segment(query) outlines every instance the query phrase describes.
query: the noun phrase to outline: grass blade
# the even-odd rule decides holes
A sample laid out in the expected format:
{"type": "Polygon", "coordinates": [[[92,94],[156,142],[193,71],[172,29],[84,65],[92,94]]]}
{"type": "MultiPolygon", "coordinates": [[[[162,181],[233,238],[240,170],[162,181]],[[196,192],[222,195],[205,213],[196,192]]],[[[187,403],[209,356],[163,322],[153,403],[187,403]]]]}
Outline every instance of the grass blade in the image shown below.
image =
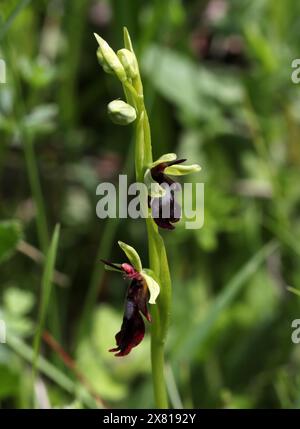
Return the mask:
{"type": "Polygon", "coordinates": [[[184,408],[182,402],[176,383],[173,371],[171,367],[171,365],[167,365],[165,369],[166,375],[166,383],[169,397],[173,408],[176,409],[182,409],[184,408]]]}
{"type": "Polygon", "coordinates": [[[47,310],[51,292],[52,286],[52,282],[58,245],[60,228],[59,225],[56,225],[52,238],[48,252],[46,258],[42,280],[40,304],[38,320],[38,324],[36,332],[34,339],[33,347],[34,351],[33,360],[33,375],[35,375],[36,370],[36,366],[40,348],[41,338],[42,332],[44,327],[47,310]]]}
{"type": "Polygon", "coordinates": [[[287,290],[295,294],[295,295],[300,296],[300,290],[293,287],[287,287],[287,290]]]}

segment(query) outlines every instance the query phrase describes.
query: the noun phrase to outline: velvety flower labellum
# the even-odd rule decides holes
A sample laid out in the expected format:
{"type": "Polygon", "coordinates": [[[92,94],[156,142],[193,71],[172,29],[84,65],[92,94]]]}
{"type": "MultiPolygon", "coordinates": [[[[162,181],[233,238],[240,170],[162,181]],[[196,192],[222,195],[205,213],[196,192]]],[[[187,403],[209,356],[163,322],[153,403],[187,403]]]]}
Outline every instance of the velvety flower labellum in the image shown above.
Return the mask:
{"type": "MultiPolygon", "coordinates": [[[[149,205],[151,208],[152,216],[157,225],[162,228],[171,230],[175,228],[172,224],[178,222],[181,216],[181,209],[180,205],[176,201],[175,196],[175,192],[176,188],[173,190],[166,189],[166,193],[161,197],[149,199],[149,205]],[[169,213],[166,218],[165,213],[169,213]]],[[[162,188],[164,189],[164,184],[162,184],[162,188]]]]}
{"type": "Polygon", "coordinates": [[[180,159],[172,161],[163,162],[151,168],[151,173],[152,179],[160,185],[166,192],[163,196],[156,198],[149,199],[149,207],[151,207],[152,216],[155,222],[158,226],[162,228],[171,230],[176,227],[172,224],[179,221],[181,216],[181,209],[180,205],[176,202],[175,198],[176,186],[176,182],[164,173],[165,169],[173,165],[182,163],[186,161],[186,159],[180,159]],[[168,213],[167,217],[163,214],[168,213]]]}
{"type": "Polygon", "coordinates": [[[131,281],[126,294],[124,314],[121,330],[115,336],[117,347],[110,349],[109,352],[117,352],[114,356],[124,356],[130,353],[131,349],[139,344],[143,340],[145,332],[145,326],[144,321],[140,313],[142,313],[149,322],[151,322],[151,317],[147,307],[147,302],[149,299],[149,293],[146,281],[141,274],[134,269],[131,265],[126,263],[119,266],[103,260],[102,261],[107,265],[124,273],[124,277],[131,279],[131,281]]]}
{"type": "Polygon", "coordinates": [[[152,217],[157,225],[162,228],[171,230],[175,228],[173,224],[179,221],[181,217],[181,207],[176,201],[176,193],[180,188],[178,183],[169,177],[169,175],[184,175],[201,170],[198,164],[188,165],[180,165],[187,160],[185,159],[176,159],[177,157],[175,153],[170,153],[164,155],[154,162],[145,173],[145,182],[149,185],[157,184],[155,195],[151,194],[148,200],[148,205],[151,210],[152,217]]]}

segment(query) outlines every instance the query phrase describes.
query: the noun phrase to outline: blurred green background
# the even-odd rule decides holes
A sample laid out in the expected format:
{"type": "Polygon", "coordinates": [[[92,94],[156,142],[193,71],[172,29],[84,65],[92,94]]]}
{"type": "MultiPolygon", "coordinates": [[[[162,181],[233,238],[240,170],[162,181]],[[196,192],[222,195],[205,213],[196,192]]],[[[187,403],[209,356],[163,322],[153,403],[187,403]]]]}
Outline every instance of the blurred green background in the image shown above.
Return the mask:
{"type": "Polygon", "coordinates": [[[179,224],[174,232],[163,231],[169,256],[173,287],[173,312],[167,347],[167,384],[172,407],[292,408],[300,406],[300,346],[291,342],[291,322],[300,316],[300,298],[286,290],[288,286],[300,289],[300,145],[300,86],[291,82],[292,60],[300,56],[300,3],[293,0],[155,0],[151,1],[93,0],[2,0],[0,6],[0,57],[6,61],[6,84],[0,84],[0,317],[7,325],[6,344],[0,344],[0,408],[26,408],[32,405],[31,367],[35,329],[44,323],[35,388],[37,407],[105,407],[145,408],[153,406],[148,336],[127,358],[118,359],[108,352],[120,327],[126,284],[119,275],[103,272],[99,257],[121,262],[123,257],[116,243],[120,239],[135,246],[147,266],[147,247],[144,221],[111,219],[102,221],[96,217],[96,185],[102,181],[117,182],[120,173],[133,176],[132,127],[116,127],[107,119],[106,103],[123,95],[119,83],[103,72],[97,62],[93,32],[97,32],[115,49],[122,48],[122,26],[128,26],[140,62],[151,124],[155,158],[170,151],[202,166],[202,171],[190,179],[205,182],[205,224],[201,230],[187,230],[179,224]],[[44,263],[54,227],[58,222],[60,227],[53,285],[48,279],[55,254],[55,241],[44,263]]]}

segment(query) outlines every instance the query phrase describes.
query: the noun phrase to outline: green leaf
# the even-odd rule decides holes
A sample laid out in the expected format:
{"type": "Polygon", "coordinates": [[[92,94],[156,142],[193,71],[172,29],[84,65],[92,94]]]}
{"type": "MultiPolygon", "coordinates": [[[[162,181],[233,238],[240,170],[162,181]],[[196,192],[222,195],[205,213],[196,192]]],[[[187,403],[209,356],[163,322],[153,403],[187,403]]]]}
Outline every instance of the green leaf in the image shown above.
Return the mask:
{"type": "Polygon", "coordinates": [[[5,221],[0,222],[0,262],[8,259],[13,253],[22,237],[22,230],[20,222],[15,220],[11,220],[5,221]]]}
{"type": "MultiPolygon", "coordinates": [[[[164,286],[161,289],[158,303],[161,325],[161,338],[165,340],[169,323],[171,299],[171,281],[167,256],[163,240],[158,231],[157,226],[151,218],[146,219],[149,235],[149,258],[151,270],[155,273],[159,280],[159,283],[164,286]]],[[[156,311],[154,306],[153,312],[156,311]]]]}
{"type": "Polygon", "coordinates": [[[121,248],[124,252],[129,260],[131,264],[136,270],[140,272],[142,269],[142,265],[141,260],[138,254],[134,248],[121,241],[118,241],[118,243],[121,248]]]}
{"type": "Polygon", "coordinates": [[[221,105],[233,107],[241,105],[243,98],[243,89],[239,81],[231,75],[223,71],[212,70],[196,64],[189,58],[170,49],[152,45],[146,50],[142,60],[142,67],[149,80],[155,88],[165,97],[180,108],[184,114],[196,121],[211,121],[215,122],[215,118],[219,118],[221,105]]]}

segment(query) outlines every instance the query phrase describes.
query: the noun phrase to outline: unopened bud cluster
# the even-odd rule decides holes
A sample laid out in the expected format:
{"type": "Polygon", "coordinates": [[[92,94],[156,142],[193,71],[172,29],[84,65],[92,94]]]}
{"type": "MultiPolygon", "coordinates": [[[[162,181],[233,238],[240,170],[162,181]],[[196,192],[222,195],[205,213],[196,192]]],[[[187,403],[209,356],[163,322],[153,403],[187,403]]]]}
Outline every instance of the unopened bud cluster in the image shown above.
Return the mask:
{"type": "MultiPolygon", "coordinates": [[[[124,48],[120,49],[117,53],[109,46],[107,42],[95,33],[95,37],[99,45],[97,52],[97,57],[100,64],[105,72],[116,76],[123,84],[127,82],[131,83],[133,81],[137,78],[139,73],[137,60],[134,53],[128,49],[124,48]]],[[[113,123],[120,125],[127,125],[136,120],[136,111],[134,107],[127,103],[121,100],[114,100],[108,104],[108,114],[113,123]]]]}

